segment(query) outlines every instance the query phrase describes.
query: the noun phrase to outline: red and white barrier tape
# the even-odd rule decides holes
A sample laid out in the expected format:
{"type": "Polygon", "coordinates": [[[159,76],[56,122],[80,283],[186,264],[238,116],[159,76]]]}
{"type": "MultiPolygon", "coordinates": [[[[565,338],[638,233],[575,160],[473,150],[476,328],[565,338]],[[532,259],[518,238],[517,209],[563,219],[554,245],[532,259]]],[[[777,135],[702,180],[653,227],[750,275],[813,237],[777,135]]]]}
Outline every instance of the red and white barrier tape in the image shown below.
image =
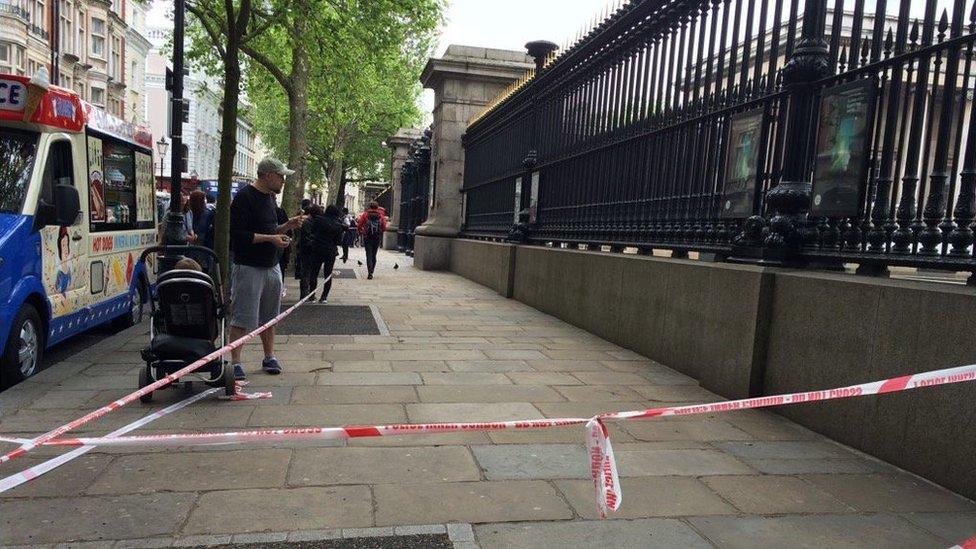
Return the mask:
{"type": "Polygon", "coordinates": [[[241,346],[279,322],[290,314],[314,295],[310,293],[297,303],[260,327],[237,340],[222,347],[180,370],[96,410],[88,414],[63,425],[36,438],[5,454],[0,456],[0,464],[21,456],[38,446],[53,440],[68,432],[103,416],[136,400],[140,397],[155,391],[204,366],[214,360],[241,346]]]}
{"type": "Polygon", "coordinates": [[[963,541],[956,545],[948,549],[976,549],[976,537],[974,537],[963,541]]]}
{"type": "Polygon", "coordinates": [[[622,495],[612,448],[603,422],[607,420],[644,420],[658,417],[702,414],[814,402],[904,391],[918,388],[966,382],[976,380],[976,364],[961,367],[939,370],[840,388],[694,405],[657,408],[639,411],[617,412],[601,414],[589,419],[578,418],[538,419],[502,422],[402,424],[367,426],[317,427],[213,433],[170,434],[106,438],[67,438],[46,441],[42,444],[60,446],[105,445],[118,446],[219,444],[264,441],[333,439],[417,434],[515,429],[535,429],[567,426],[586,425],[589,454],[594,485],[598,492],[599,509],[602,515],[619,508],[622,495]]]}
{"type": "Polygon", "coordinates": [[[217,396],[221,400],[239,401],[263,399],[270,399],[274,395],[270,392],[246,393],[242,390],[244,386],[248,385],[248,381],[244,380],[235,380],[235,394],[230,396],[224,395],[217,396]]]}
{"type": "MultiPolygon", "coordinates": [[[[77,448],[65,454],[58,456],[0,480],[0,493],[5,492],[44,474],[87,453],[96,447],[90,445],[77,448]]],[[[213,388],[202,392],[143,417],[138,420],[120,428],[107,435],[108,438],[119,436],[144,426],[156,420],[179,410],[212,394],[221,390],[220,388],[213,388]]]]}

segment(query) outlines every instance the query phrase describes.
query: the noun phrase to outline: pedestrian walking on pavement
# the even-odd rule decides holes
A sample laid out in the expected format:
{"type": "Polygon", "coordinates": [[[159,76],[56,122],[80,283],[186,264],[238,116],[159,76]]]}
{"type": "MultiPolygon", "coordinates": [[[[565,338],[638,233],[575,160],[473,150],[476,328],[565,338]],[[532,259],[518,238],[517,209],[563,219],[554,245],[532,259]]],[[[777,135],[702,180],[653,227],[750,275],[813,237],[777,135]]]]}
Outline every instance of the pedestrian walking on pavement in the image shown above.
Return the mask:
{"type": "MultiPolygon", "coordinates": [[[[296,270],[296,278],[299,278],[300,288],[300,293],[302,297],[307,296],[311,291],[309,287],[309,278],[308,274],[310,265],[310,257],[313,247],[312,227],[316,218],[324,214],[324,211],[320,205],[313,204],[304,210],[309,217],[298,233],[296,247],[301,250],[301,271],[296,270]]],[[[300,266],[296,264],[296,269],[300,266]]]]}
{"type": "MultiPolygon", "coordinates": [[[[267,158],[258,163],[258,179],[239,191],[231,204],[230,239],[233,255],[231,300],[230,339],[235,341],[278,315],[280,311],[282,277],[279,263],[281,252],[291,244],[286,232],[300,229],[307,217],[299,215],[279,223],[275,195],[280,193],[286,176],[295,172],[274,158],[267,158]]],[[[281,367],[274,354],[275,327],[271,327],[260,334],[265,358],[261,367],[266,373],[274,375],[281,373],[281,367]]],[[[246,377],[241,360],[242,349],[238,347],[231,351],[235,377],[242,380],[246,377]]]]}
{"type": "Polygon", "coordinates": [[[357,226],[358,232],[363,238],[364,246],[366,253],[368,275],[367,279],[372,279],[376,264],[376,259],[377,253],[382,241],[382,236],[387,227],[386,212],[376,201],[372,201],[364,212],[362,212],[357,220],[357,226]]]}
{"type": "Polygon", "coordinates": [[[345,232],[340,210],[334,205],[329,205],[323,214],[315,216],[311,221],[310,227],[311,241],[308,249],[306,279],[306,286],[309,292],[313,292],[317,289],[319,272],[322,271],[325,280],[319,302],[326,303],[331,289],[334,266],[338,255],[338,250],[345,232]]]}
{"type": "Polygon", "coordinates": [[[342,257],[342,262],[345,263],[348,261],[348,251],[350,246],[354,246],[357,234],[356,220],[347,207],[342,207],[343,221],[346,231],[343,236],[342,245],[343,252],[342,257]]]}
{"type": "MultiPolygon", "coordinates": [[[[295,259],[294,278],[301,283],[304,279],[305,268],[304,264],[303,245],[302,233],[299,230],[295,235],[295,259]]],[[[304,198],[301,202],[300,214],[310,216],[310,210],[313,205],[310,199],[304,198]]],[[[307,295],[303,290],[302,296],[307,295]]]]}

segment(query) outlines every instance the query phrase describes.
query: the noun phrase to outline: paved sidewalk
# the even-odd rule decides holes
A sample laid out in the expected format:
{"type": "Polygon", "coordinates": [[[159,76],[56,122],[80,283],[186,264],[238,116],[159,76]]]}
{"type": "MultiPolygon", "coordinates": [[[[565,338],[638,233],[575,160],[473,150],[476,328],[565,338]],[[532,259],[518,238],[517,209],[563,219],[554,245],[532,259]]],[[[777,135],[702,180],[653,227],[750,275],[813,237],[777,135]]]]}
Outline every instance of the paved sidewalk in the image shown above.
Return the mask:
{"type": "MultiPolygon", "coordinates": [[[[741,411],[727,414],[610,424],[621,476],[624,502],[613,520],[598,521],[581,428],[391,437],[342,441],[164,449],[97,449],[34,481],[0,495],[0,544],[51,544],[63,542],[149,539],[144,544],[228,542],[231,534],[270,533],[263,540],[312,539],[366,527],[376,535],[402,532],[387,527],[471,523],[475,539],[453,538],[456,547],[823,547],[945,547],[976,534],[976,504],[838,445],[766,411],[741,411]]],[[[330,305],[375,304],[391,335],[279,337],[278,354],[286,373],[273,378],[260,372],[260,347],[248,346],[249,391],[272,390],[273,400],[226,403],[208,398],[135,432],[152,433],[271,427],[440,421],[473,421],[591,415],[603,411],[718,400],[687,377],[450,273],[425,273],[412,268],[410,258],[382,252],[376,280],[342,279],[334,281],[330,305]]],[[[114,336],[0,395],[0,434],[34,436],[135,389],[146,325],[114,336]]],[[[80,430],[100,435],[188,396],[179,390],[163,390],[152,405],[132,404],[80,430]]],[[[0,467],[0,479],[63,452],[46,448],[0,467]]],[[[351,265],[364,256],[361,248],[353,250],[351,265]]]]}

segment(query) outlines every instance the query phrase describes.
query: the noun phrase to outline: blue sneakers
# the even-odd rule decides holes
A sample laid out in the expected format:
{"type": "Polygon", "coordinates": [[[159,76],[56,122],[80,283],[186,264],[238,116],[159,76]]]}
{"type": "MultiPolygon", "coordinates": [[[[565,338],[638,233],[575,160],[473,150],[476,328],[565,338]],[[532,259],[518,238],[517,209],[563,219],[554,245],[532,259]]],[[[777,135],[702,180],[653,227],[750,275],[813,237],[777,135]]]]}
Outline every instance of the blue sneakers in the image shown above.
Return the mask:
{"type": "Polygon", "coordinates": [[[234,372],[234,376],[235,380],[246,380],[246,375],[243,369],[243,364],[237,363],[233,365],[234,372]]]}
{"type": "Polygon", "coordinates": [[[262,369],[267,373],[271,375],[277,375],[281,373],[281,368],[276,358],[274,356],[269,358],[265,358],[262,363],[262,369]]]}

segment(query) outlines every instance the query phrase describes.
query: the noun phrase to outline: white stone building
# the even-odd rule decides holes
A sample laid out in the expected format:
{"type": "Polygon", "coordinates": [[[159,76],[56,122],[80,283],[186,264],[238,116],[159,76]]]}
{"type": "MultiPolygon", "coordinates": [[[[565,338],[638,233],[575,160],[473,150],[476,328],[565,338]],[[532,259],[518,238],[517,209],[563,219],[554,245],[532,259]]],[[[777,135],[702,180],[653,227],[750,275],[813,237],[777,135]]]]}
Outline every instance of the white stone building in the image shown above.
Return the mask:
{"type": "MultiPolygon", "coordinates": [[[[222,86],[219,80],[199,71],[192,71],[184,80],[184,97],[189,100],[189,120],[183,124],[183,138],[187,151],[187,164],[182,176],[186,179],[206,180],[216,179],[218,174],[222,111],[222,86]]],[[[170,36],[170,29],[149,29],[148,36],[152,45],[147,60],[145,93],[146,101],[146,119],[156,141],[162,138],[169,142],[168,102],[170,94],[165,89],[165,71],[171,62],[160,54],[160,49],[170,36]]],[[[256,138],[253,127],[243,116],[238,116],[237,151],[233,169],[235,177],[256,177],[256,138]]],[[[170,176],[170,156],[174,152],[167,148],[161,174],[165,179],[170,176]]],[[[157,150],[156,176],[161,175],[157,150]]]]}

